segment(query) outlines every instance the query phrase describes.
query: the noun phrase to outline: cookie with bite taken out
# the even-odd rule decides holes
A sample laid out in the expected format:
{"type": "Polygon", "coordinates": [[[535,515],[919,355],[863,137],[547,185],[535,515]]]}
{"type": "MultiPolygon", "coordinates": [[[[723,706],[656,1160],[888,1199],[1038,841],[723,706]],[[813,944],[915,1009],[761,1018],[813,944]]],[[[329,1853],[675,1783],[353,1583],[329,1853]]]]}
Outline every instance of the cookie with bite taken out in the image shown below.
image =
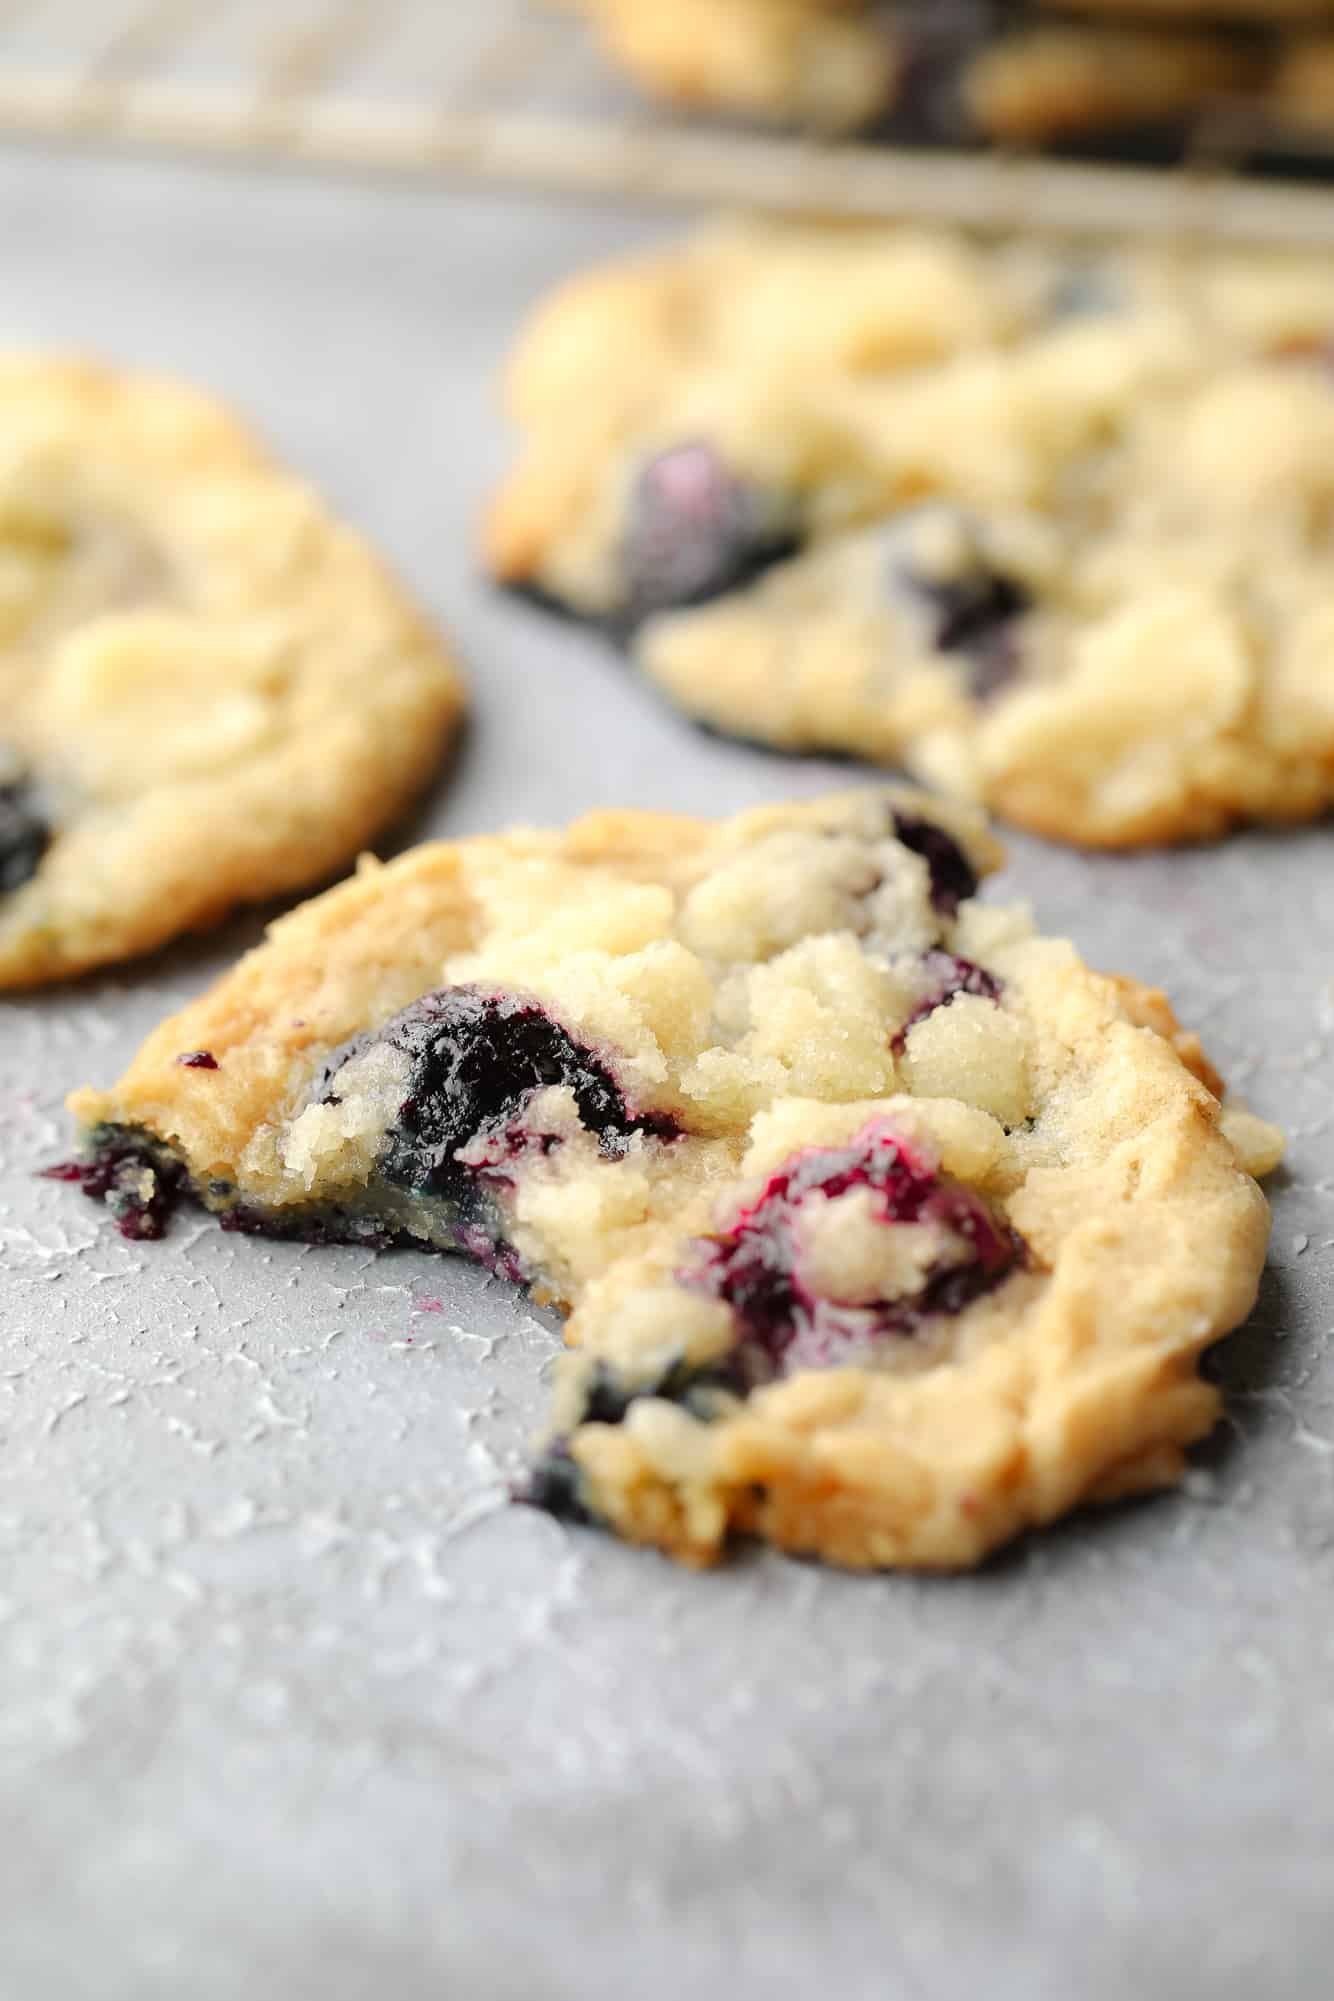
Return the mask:
{"type": "Polygon", "coordinates": [[[569,827],[424,846],[358,876],[279,921],[262,947],[150,1037],[119,1083],[75,1094],[85,1154],[67,1169],[137,1239],[162,1233],[174,1202],[190,1196],[236,1232],[460,1251],[564,1310],[569,1345],[529,1498],[699,1564],[715,1560],[738,1531],[848,1566],[957,1567],[1079,1503],[1169,1485],[1219,1413],[1219,1392],[1196,1373],[1201,1353],[1249,1312],[1264,1257],[1269,1212],[1252,1175],[1278,1158],[1273,1129],[1220,1103],[1218,1080],[1159,994],[1090,972],[1070,944],[1037,935],[1026,912],[980,902],[976,888],[999,852],[975,816],[903,788],[754,811],[717,824],[641,813],[598,813],[569,827]]]}

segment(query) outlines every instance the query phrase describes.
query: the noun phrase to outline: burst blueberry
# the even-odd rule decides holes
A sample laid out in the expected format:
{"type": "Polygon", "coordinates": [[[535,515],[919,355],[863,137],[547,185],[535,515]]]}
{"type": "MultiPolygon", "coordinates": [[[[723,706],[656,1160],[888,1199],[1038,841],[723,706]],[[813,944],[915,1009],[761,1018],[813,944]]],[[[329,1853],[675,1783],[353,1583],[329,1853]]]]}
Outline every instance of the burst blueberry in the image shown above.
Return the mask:
{"type": "Polygon", "coordinates": [[[479,1172],[459,1162],[458,1153],[479,1135],[510,1136],[518,1149],[525,1143],[521,1114],[542,1090],[559,1086],[570,1090],[581,1121],[609,1157],[623,1151],[635,1133],[670,1138],[676,1129],[662,1114],[633,1112],[610,1069],[532,999],[456,986],[432,993],[413,1003],[377,1033],[348,1046],[331,1065],[319,1095],[327,1102],[338,1102],[338,1076],[347,1063],[378,1042],[409,1058],[408,1090],[386,1138],[379,1165],[385,1179],[422,1194],[460,1201],[479,1172]]]}
{"type": "Polygon", "coordinates": [[[882,1122],[875,1122],[846,1147],[807,1149],[771,1176],[757,1200],[743,1209],[729,1231],[701,1243],[697,1260],[677,1273],[681,1284],[729,1304],[738,1330],[733,1364],[752,1386],[799,1368],[856,1360],[887,1337],[910,1337],[932,1316],[956,1314],[999,1284],[1017,1264],[1022,1246],[975,1193],[936,1171],[914,1146],[882,1122]],[[800,1211],[815,1196],[831,1202],[858,1190],[869,1191],[874,1219],[886,1229],[908,1223],[937,1229],[941,1247],[917,1291],[875,1301],[848,1303],[826,1297],[803,1272],[799,1236],[800,1211]]]}
{"type": "Polygon", "coordinates": [[[636,620],[661,610],[702,603],[750,580],[768,566],[793,553],[798,543],[781,513],[757,488],[735,475],[708,441],[694,440],[671,447],[649,460],[642,468],[632,490],[621,551],[628,612],[636,620]]]}
{"type": "Polygon", "coordinates": [[[956,916],[960,903],[974,896],[978,886],[978,877],[960,844],[936,822],[896,811],[892,816],[893,830],[900,843],[925,861],[929,870],[931,902],[938,913],[949,918],[956,916]]]}

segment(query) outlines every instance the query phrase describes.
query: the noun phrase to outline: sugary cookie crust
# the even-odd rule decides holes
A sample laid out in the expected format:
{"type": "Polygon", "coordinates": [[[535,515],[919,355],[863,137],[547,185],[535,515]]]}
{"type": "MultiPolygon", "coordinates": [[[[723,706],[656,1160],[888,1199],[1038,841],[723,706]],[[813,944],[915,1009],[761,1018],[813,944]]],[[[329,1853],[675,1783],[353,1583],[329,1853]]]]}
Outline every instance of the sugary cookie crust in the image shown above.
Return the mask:
{"type": "Polygon", "coordinates": [[[954,789],[1052,837],[1111,847],[1211,835],[1242,819],[1310,819],[1334,800],[1334,572],[1329,495],[1334,446],[1334,276],[1326,260],[1226,253],[1086,252],[890,227],[823,229],[753,223],[705,230],[674,249],[600,269],[561,288],[520,339],[508,376],[509,408],[526,446],[485,523],[484,556],[494,576],[629,635],[633,660],[687,713],[715,728],[793,749],[851,751],[954,789]]]}
{"type": "Polygon", "coordinates": [[[1195,1374],[1199,1354],[1250,1310],[1263,1260],[1268,1210],[1249,1172],[1274,1164],[1277,1136],[1254,1117],[1221,1109],[1207,1065],[1161,995],[1089,972],[1069,944],[1036,936],[1026,912],[978,904],[970,893],[999,852],[967,812],[898,788],[754,812],[717,825],[643,814],[596,814],[559,835],[530,832],[420,848],[298,909],[213,990],[155,1031],[118,1085],[70,1101],[90,1137],[84,1177],[132,1234],[155,1235],[181,1178],[231,1228],[461,1247],[569,1310],[553,1428],[533,1497],[694,1562],[713,1561],[736,1529],[849,1566],[957,1566],[1074,1504],[1169,1483],[1218,1414],[1218,1393],[1195,1374]]]}
{"type": "Polygon", "coordinates": [[[462,684],[436,636],[365,544],[209,399],[167,379],[121,373],[89,362],[13,357],[0,363],[0,986],[23,986],[123,958],[219,918],[231,907],[315,882],[344,863],[409,801],[439,764],[462,710],[462,684]]]}

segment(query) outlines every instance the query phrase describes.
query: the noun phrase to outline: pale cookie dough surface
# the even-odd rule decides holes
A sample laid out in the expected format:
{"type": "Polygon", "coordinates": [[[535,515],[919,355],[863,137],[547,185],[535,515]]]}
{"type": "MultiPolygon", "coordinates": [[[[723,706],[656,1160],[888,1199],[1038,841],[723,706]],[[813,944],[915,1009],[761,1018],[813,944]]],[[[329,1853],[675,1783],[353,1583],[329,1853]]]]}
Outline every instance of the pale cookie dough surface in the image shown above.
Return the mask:
{"type": "Polygon", "coordinates": [[[117,1086],[75,1094],[89,1151],[66,1175],[108,1201],[127,1236],[157,1236],[186,1188],[236,1230],[464,1250],[569,1311],[553,1430],[532,1497],[698,1563],[713,1560],[736,1529],[849,1566],[956,1567],[1078,1503],[1169,1484],[1218,1415],[1218,1393],[1195,1374],[1201,1352],[1249,1312],[1264,1258],[1268,1209],[1251,1175],[1277,1158],[1274,1130],[1218,1102],[1215,1077],[1160,995],[1088,971],[1070,944],[1037,936],[1026,910],[985,907],[973,893],[999,852],[969,813],[897,788],[754,811],[720,824],[642,814],[598,813],[559,835],[531,832],[420,847],[290,914],[220,985],[155,1031],[117,1086]]]}
{"type": "Polygon", "coordinates": [[[439,765],[462,710],[461,683],[439,640],[367,547],[208,398],[176,383],[77,361],[0,359],[0,987],[32,984],[145,951],[245,903],[308,885],[342,866],[404,807],[439,765]]]}
{"type": "Polygon", "coordinates": [[[627,636],[634,662],[689,715],[714,728],[793,750],[847,752],[911,770],[1054,838],[1119,847],[1216,834],[1237,821],[1311,819],[1334,800],[1334,277],[1327,260],[1232,254],[1066,251],[883,226],[835,230],[741,223],[704,231],[665,252],[599,269],[559,290],[522,336],[508,374],[508,406],[525,446],[487,515],[483,552],[494,576],[627,636]]]}

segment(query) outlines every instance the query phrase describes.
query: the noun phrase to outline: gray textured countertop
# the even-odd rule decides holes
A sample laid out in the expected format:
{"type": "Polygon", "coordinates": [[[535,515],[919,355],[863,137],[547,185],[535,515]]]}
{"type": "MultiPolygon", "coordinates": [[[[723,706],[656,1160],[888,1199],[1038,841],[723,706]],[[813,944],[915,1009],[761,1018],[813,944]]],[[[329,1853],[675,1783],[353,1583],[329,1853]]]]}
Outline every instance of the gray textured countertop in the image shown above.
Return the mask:
{"type": "MultiPolygon", "coordinates": [[[[702,1578],[503,1504],[504,1487],[539,1412],[554,1335],[505,1286],[446,1260],[241,1242],[187,1216],[163,1247],[127,1245],[75,1191],[32,1178],[66,1143],[60,1097],[74,1082],[112,1077],[144,1031],[258,935],[251,918],[136,972],[0,1007],[0,1993],[17,2001],[564,1998],[865,1997],[867,2001],[1175,1996],[1277,2001],[1329,1992],[1334,1898],[1334,843],[1329,827],[1175,856],[1093,860],[1017,838],[1006,883],[1099,962],[1165,983],[1244,1093],[1293,1133],[1259,1318],[1218,1353],[1232,1417],[1183,1496],[1071,1523],[964,1580],[854,1579],[760,1556],[702,1578]]],[[[555,277],[663,222],[517,200],[0,154],[6,269],[0,338],[82,346],[182,372],[231,396],[391,554],[454,633],[475,681],[475,729],[418,830],[453,834],[617,801],[718,812],[829,782],[831,771],[721,745],[678,724],[590,638],[488,594],[469,573],[470,521],[507,449],[486,388],[517,315],[555,277]]]]}

